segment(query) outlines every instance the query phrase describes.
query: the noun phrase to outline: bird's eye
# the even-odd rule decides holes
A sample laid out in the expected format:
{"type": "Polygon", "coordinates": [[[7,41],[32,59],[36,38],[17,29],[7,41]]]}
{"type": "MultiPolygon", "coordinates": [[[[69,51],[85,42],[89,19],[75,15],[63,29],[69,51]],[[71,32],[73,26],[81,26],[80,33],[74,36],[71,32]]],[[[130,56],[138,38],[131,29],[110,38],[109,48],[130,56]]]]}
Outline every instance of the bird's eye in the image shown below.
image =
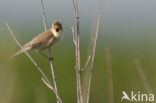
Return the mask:
{"type": "Polygon", "coordinates": [[[56,31],[56,32],[60,32],[58,31],[60,30],[57,26],[56,31]]]}

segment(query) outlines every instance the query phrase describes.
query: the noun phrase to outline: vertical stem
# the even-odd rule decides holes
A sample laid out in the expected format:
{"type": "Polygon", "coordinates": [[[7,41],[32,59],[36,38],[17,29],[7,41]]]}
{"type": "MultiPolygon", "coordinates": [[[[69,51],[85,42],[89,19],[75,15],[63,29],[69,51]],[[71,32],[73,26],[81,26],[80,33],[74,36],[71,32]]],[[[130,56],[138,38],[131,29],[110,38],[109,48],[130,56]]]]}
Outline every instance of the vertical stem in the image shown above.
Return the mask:
{"type": "Polygon", "coordinates": [[[152,89],[146,76],[142,66],[139,59],[137,59],[135,60],[136,68],[137,69],[140,76],[144,84],[144,85],[148,92],[153,93],[152,89]]]}
{"type": "MultiPolygon", "coordinates": [[[[62,102],[59,96],[57,86],[56,80],[55,71],[53,67],[53,63],[51,59],[50,61],[50,65],[53,79],[54,85],[54,86],[56,93],[57,103],[62,103],[62,102]]],[[[49,50],[49,57],[52,58],[51,51],[50,47],[49,50]]]]}
{"type": "Polygon", "coordinates": [[[40,1],[41,10],[42,14],[42,18],[44,26],[45,32],[47,29],[46,20],[45,15],[44,6],[43,5],[43,1],[41,0],[40,1]]]}
{"type": "Polygon", "coordinates": [[[93,49],[93,53],[92,51],[93,55],[92,53],[91,66],[91,70],[89,76],[89,83],[87,95],[87,103],[89,103],[90,91],[92,78],[94,63],[94,61],[96,50],[97,36],[98,38],[100,24],[101,20],[101,12],[99,12],[98,21],[96,31],[94,42],[93,49]]]}
{"type": "MultiPolygon", "coordinates": [[[[59,96],[57,86],[55,73],[53,65],[52,59],[49,59],[51,70],[54,84],[54,86],[56,93],[57,103],[62,103],[62,101],[60,97],[59,96]]],[[[47,29],[46,20],[45,15],[44,8],[42,0],[40,0],[41,8],[43,20],[43,25],[44,23],[45,32],[47,29]]],[[[49,58],[52,58],[51,52],[51,48],[49,48],[49,58]]]]}
{"type": "Polygon", "coordinates": [[[107,69],[108,73],[107,71],[108,77],[107,75],[108,81],[108,90],[109,96],[108,94],[109,98],[109,103],[114,103],[114,94],[113,85],[113,81],[112,68],[112,57],[111,50],[112,49],[108,48],[106,50],[106,59],[107,69]]]}
{"type": "Polygon", "coordinates": [[[81,82],[80,67],[80,50],[79,37],[80,33],[79,35],[79,17],[78,12],[77,1],[75,0],[73,0],[74,9],[75,21],[75,25],[76,39],[76,54],[75,52],[76,60],[76,73],[77,87],[77,101],[78,103],[82,103],[83,99],[82,101],[82,97],[81,82]]]}

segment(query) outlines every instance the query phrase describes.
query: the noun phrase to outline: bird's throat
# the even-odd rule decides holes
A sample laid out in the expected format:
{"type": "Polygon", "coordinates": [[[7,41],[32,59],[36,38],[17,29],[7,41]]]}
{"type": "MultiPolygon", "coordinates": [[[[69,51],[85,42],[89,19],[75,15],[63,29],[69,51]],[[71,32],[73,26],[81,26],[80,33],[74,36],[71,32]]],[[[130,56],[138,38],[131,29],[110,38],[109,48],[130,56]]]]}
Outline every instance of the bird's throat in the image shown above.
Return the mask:
{"type": "Polygon", "coordinates": [[[56,38],[59,38],[61,35],[61,31],[56,32],[56,30],[52,28],[51,27],[51,31],[56,38]]]}

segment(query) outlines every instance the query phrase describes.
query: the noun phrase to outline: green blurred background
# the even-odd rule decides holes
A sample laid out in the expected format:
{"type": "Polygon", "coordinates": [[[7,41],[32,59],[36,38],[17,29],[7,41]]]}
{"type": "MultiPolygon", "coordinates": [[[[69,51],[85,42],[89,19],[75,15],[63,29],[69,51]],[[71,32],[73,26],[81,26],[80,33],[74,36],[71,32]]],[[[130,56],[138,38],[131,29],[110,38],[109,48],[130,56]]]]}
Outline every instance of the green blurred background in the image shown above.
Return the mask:
{"type": "MultiPolygon", "coordinates": [[[[92,39],[95,32],[98,10],[102,10],[102,20],[99,37],[98,38],[93,77],[90,102],[93,103],[108,103],[108,87],[109,89],[108,81],[105,51],[106,48],[111,48],[112,54],[112,63],[114,95],[114,99],[115,103],[120,103],[123,90],[129,93],[133,90],[134,92],[148,93],[140,77],[133,59],[139,58],[140,60],[148,80],[154,93],[156,93],[156,45],[156,5],[156,0],[105,0],[78,0],[80,19],[80,34],[81,66],[83,67],[87,58],[91,53],[92,39]]],[[[35,67],[23,53],[12,60],[7,59],[13,54],[20,49],[18,47],[9,33],[5,25],[5,20],[7,20],[20,43],[23,44],[30,40],[40,32],[44,31],[42,20],[40,5],[40,0],[1,0],[0,3],[0,103],[56,103],[55,95],[43,84],[40,74],[35,67]]],[[[75,64],[75,52],[74,45],[72,41],[72,37],[71,26],[74,26],[74,16],[72,0],[43,0],[45,7],[48,27],[50,28],[52,21],[57,20],[62,20],[64,30],[63,34],[64,36],[61,42],[57,43],[52,49],[52,53],[54,60],[54,64],[60,96],[61,96],[64,103],[76,103],[76,83],[74,66],[75,64]]],[[[50,66],[48,60],[34,51],[29,52],[47,75],[51,78],[50,66]]],[[[86,91],[87,75],[88,69],[82,73],[83,81],[83,90],[86,91]]],[[[47,49],[44,53],[48,53],[47,49]]]]}

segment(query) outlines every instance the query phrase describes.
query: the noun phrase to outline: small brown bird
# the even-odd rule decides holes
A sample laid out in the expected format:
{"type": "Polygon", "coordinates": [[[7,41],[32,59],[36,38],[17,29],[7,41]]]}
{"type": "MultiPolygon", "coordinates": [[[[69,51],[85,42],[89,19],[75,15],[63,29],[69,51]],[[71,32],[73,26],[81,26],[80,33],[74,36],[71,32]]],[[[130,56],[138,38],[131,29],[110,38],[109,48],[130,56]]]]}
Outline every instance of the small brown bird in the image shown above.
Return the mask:
{"type": "Polygon", "coordinates": [[[40,34],[35,37],[30,41],[25,44],[22,48],[23,49],[20,49],[17,53],[13,54],[10,58],[11,59],[16,56],[24,52],[24,51],[35,50],[36,50],[43,55],[43,56],[48,57],[48,56],[41,52],[44,50],[51,47],[52,46],[62,38],[62,31],[63,33],[62,23],[59,21],[55,21],[54,23],[53,21],[52,27],[48,30],[47,30],[44,32],[40,34]]]}

